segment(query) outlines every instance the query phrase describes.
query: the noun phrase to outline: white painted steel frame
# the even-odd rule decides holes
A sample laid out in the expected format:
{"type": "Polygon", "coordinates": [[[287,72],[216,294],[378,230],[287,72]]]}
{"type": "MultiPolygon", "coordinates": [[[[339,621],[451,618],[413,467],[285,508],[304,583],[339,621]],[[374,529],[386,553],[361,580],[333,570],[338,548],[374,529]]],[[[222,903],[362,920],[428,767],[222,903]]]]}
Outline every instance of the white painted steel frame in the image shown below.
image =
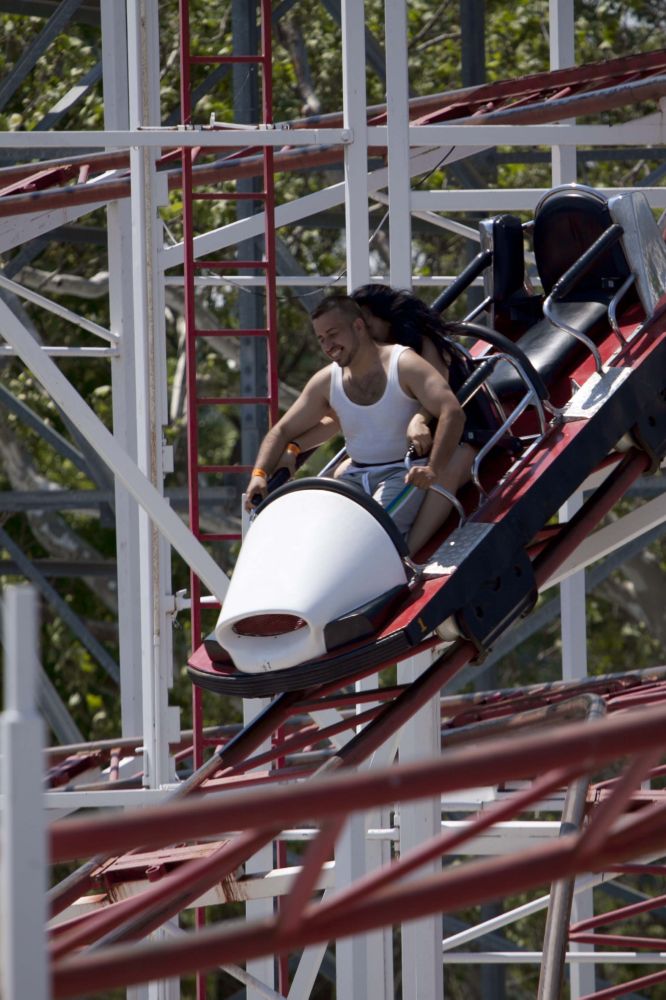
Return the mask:
{"type": "MultiPolygon", "coordinates": [[[[123,120],[123,75],[120,64],[107,56],[105,69],[106,131],[94,133],[95,145],[105,149],[131,147],[133,200],[109,205],[112,334],[121,344],[121,353],[112,363],[116,438],[111,438],[42,351],[26,341],[27,333],[15,323],[4,324],[11,344],[55,398],[74,417],[116,474],[117,498],[125,497],[129,509],[120,514],[119,531],[127,547],[118,557],[138,581],[135,553],[142,548],[142,581],[148,581],[152,596],[142,631],[145,649],[151,627],[163,628],[168,585],[145,513],[140,535],[129,508],[141,506],[214,593],[223,596],[227,580],[161,497],[160,374],[149,367],[161,365],[159,323],[160,273],[182,261],[182,248],[159,248],[157,239],[144,243],[145,229],[155,222],[157,183],[153,165],[157,148],[175,143],[188,146],[285,144],[284,132],[231,129],[223,131],[145,129],[145,115],[123,120]],[[128,370],[135,365],[144,386],[154,384],[153,413],[144,414],[128,370]],[[131,286],[127,270],[130,215],[135,209],[133,278],[142,275],[131,303],[121,289],[131,286]],[[141,428],[140,471],[136,466],[136,443],[132,441],[130,400],[136,399],[141,428]],[[155,339],[152,359],[143,335],[152,322],[155,339]],[[134,328],[133,309],[142,335],[130,344],[127,333],[134,328]]],[[[277,225],[288,225],[325,208],[346,203],[349,286],[368,280],[368,194],[383,199],[386,186],[391,216],[391,282],[405,286],[412,282],[407,263],[410,214],[534,207],[542,190],[499,191],[409,192],[409,178],[432,168],[448,150],[447,163],[493,145],[554,145],[569,162],[576,146],[662,144],[666,135],[663,111],[642,122],[619,126],[431,126],[409,129],[405,120],[405,61],[397,43],[404,38],[404,6],[400,0],[387,0],[389,125],[367,129],[364,114],[363,4],[348,0],[343,5],[343,44],[345,127],[339,130],[319,129],[289,131],[289,144],[303,147],[336,141],[345,145],[345,181],[277,209],[277,225]],[[367,142],[389,148],[389,167],[367,174],[367,142]]],[[[169,710],[163,697],[165,656],[151,648],[143,666],[150,678],[145,685],[152,707],[143,718],[153,733],[149,741],[153,757],[150,788],[142,792],[72,793],[67,802],[114,806],[159,799],[168,795],[169,766],[161,748],[169,729],[169,710]],[[154,671],[161,676],[157,696],[152,688],[154,671]]],[[[628,532],[635,537],[666,517],[666,498],[661,497],[595,535],[564,566],[553,583],[623,543],[628,532]]],[[[0,252],[89,213],[100,204],[7,219],[0,240],[0,252]]],[[[367,823],[361,822],[336,849],[339,876],[367,871],[367,823]]],[[[260,215],[198,238],[197,255],[238,242],[263,229],[260,215]]],[[[350,946],[345,983],[351,981],[346,998],[366,997],[370,953],[366,947],[350,946]]],[[[554,40],[553,62],[566,59],[572,0],[551,0],[551,33],[554,40]]],[[[543,898],[446,940],[444,949],[455,947],[548,905],[543,898]]],[[[113,52],[124,31],[116,0],[100,0],[105,53],[113,52]]],[[[61,145],[63,133],[7,133],[0,135],[0,147],[25,149],[61,145]]],[[[306,997],[323,949],[307,949],[289,995],[306,997]]],[[[432,958],[430,943],[404,942],[427,961],[423,973],[433,984],[439,981],[441,961],[432,958]]],[[[136,23],[128,73],[136,96],[140,90],[136,23]]],[[[406,839],[425,814],[417,810],[401,816],[401,833],[406,839]]],[[[91,132],[69,132],[66,137],[69,148],[90,147],[91,132]]],[[[405,733],[401,748],[403,757],[420,749],[416,731],[405,733]]],[[[584,639],[573,629],[566,656],[577,662],[584,639]]],[[[155,1],[130,2],[126,9],[156,17],[155,1]]],[[[125,658],[135,661],[139,643],[135,623],[122,629],[134,635],[125,658]]],[[[649,188],[651,204],[666,207],[666,191],[649,188]]],[[[584,891],[608,877],[603,875],[577,881],[577,890],[584,891]]],[[[134,718],[141,695],[135,689],[125,713],[134,718]]],[[[396,745],[378,751],[375,763],[393,757],[396,745]]],[[[433,706],[428,708],[431,743],[437,728],[433,706]]],[[[155,45],[158,30],[154,19],[146,42],[155,45]]],[[[44,800],[55,807],[60,793],[48,793],[44,800]]],[[[580,606],[571,588],[572,610],[580,617],[580,606]]],[[[432,215],[439,224],[453,228],[461,225],[432,215]]],[[[389,995],[386,982],[375,995],[383,1000],[389,995]]],[[[505,961],[488,952],[477,960],[505,961]]],[[[587,955],[570,955],[577,964],[588,960],[587,955]]],[[[40,997],[38,985],[23,994],[40,997]]],[[[127,624],[132,614],[129,606],[123,613],[127,624]]],[[[500,838],[512,839],[508,826],[500,838]]]]}
{"type": "MultiPolygon", "coordinates": [[[[662,112],[637,122],[611,125],[525,124],[521,125],[467,124],[451,124],[411,125],[408,130],[409,147],[448,146],[465,146],[477,148],[488,146],[612,146],[663,145],[666,138],[666,123],[662,112]]],[[[94,147],[102,149],[149,148],[157,149],[256,146],[284,146],[286,140],[290,146],[304,147],[336,144],[353,145],[363,140],[346,129],[297,129],[286,132],[280,129],[241,130],[237,129],[211,130],[203,126],[177,130],[164,128],[90,132],[74,130],[66,133],[68,146],[89,149],[94,136],[94,147]]],[[[26,150],[59,147],[63,141],[63,133],[35,132],[1,132],[0,149],[26,150]]],[[[367,141],[370,146],[388,147],[388,126],[367,126],[367,141]]]]}
{"type": "MultiPolygon", "coordinates": [[[[585,570],[579,569],[562,580],[560,587],[562,655],[562,678],[566,681],[582,680],[588,675],[587,655],[585,570]]],[[[570,988],[571,1000],[576,1000],[595,991],[595,966],[575,963],[570,970],[570,988]]],[[[592,917],[594,905],[592,889],[575,894],[571,908],[571,920],[575,922],[592,917]]],[[[560,521],[570,521],[583,505],[583,494],[579,491],[572,495],[560,511],[560,521]]],[[[577,953],[592,951],[591,945],[573,943],[570,950],[577,953]]]]}
{"type": "Polygon", "coordinates": [[[407,9],[403,0],[385,0],[385,36],[387,75],[386,96],[387,100],[388,158],[388,192],[390,207],[389,243],[390,265],[390,283],[393,287],[411,289],[412,277],[410,190],[410,174],[409,167],[410,151],[408,134],[409,124],[409,88],[407,54],[407,9]]]}
{"type": "MultiPolygon", "coordinates": [[[[164,466],[163,429],[167,423],[166,358],[164,295],[158,262],[163,236],[157,208],[166,200],[166,192],[158,180],[156,166],[157,150],[147,147],[131,147],[130,153],[132,233],[134,353],[135,369],[135,411],[137,434],[137,465],[156,491],[163,497],[164,466]]],[[[156,788],[174,778],[168,750],[169,739],[178,739],[177,710],[168,706],[168,694],[173,674],[171,626],[168,610],[172,607],[170,553],[162,534],[142,506],[138,514],[138,556],[141,602],[141,640],[144,784],[156,788]]],[[[127,6],[129,127],[149,126],[160,123],[159,21],[157,0],[141,0],[127,6]]]]}
{"type": "MultiPolygon", "coordinates": [[[[575,63],[574,11],[572,0],[551,0],[549,8],[550,68],[554,70],[572,67],[575,63]]],[[[569,145],[563,146],[555,145],[551,153],[551,177],[553,186],[577,180],[576,148],[569,145]]]]}
{"type": "Polygon", "coordinates": [[[4,662],[4,711],[0,719],[0,781],[3,803],[0,825],[0,899],[2,916],[0,923],[0,991],[7,1000],[26,997],[36,1000],[48,1000],[50,992],[47,958],[48,953],[46,933],[47,843],[42,789],[44,777],[43,766],[44,727],[36,706],[36,692],[38,676],[38,623],[36,592],[28,585],[7,587],[4,594],[3,620],[4,662]]]}
{"type": "MultiPolygon", "coordinates": [[[[134,417],[136,393],[135,383],[133,277],[131,231],[131,202],[126,199],[107,205],[107,243],[109,282],[109,309],[111,333],[123,346],[111,363],[111,375],[114,436],[133,461],[137,461],[136,421],[134,417]]],[[[121,714],[122,735],[129,736],[143,731],[142,692],[142,674],[135,666],[141,663],[141,610],[137,611],[135,595],[141,591],[137,553],[139,549],[138,504],[117,476],[115,484],[116,546],[121,714]]],[[[129,99],[126,6],[111,0],[101,0],[100,11],[101,21],[105,127],[127,128],[129,124],[129,99]]]]}
{"type": "Polygon", "coordinates": [[[126,486],[175,548],[194,569],[214,594],[222,598],[228,586],[228,578],[196,540],[175,512],[118,443],[53,362],[40,348],[7,306],[0,300],[0,317],[4,338],[10,342],[26,365],[58,404],[75,420],[81,433],[96,449],[99,455],[126,486]]]}
{"type": "Polygon", "coordinates": [[[666,492],[658,496],[615,521],[599,529],[585,539],[571,556],[563,562],[557,571],[546,583],[543,589],[560,583],[571,575],[612,553],[624,545],[646,534],[659,525],[666,522],[666,492]]]}
{"type": "MultiPolygon", "coordinates": [[[[368,193],[369,189],[367,144],[365,22],[364,4],[354,0],[342,0],[341,9],[343,94],[343,123],[354,141],[344,149],[344,183],[339,187],[344,193],[346,240],[346,274],[348,291],[368,282],[370,277],[368,243],[369,235],[368,193]]],[[[371,952],[374,935],[359,935],[336,943],[336,995],[351,1000],[387,1000],[371,992],[372,974],[371,952]]],[[[364,816],[356,813],[347,821],[335,847],[336,873],[336,887],[341,888],[354,882],[367,871],[365,824],[364,816]]],[[[276,227],[280,225],[280,212],[277,208],[275,218],[276,227]]]]}
{"type": "MultiPolygon", "coordinates": [[[[427,917],[401,925],[402,993],[404,1000],[420,1000],[427,997],[442,998],[444,991],[443,966],[441,960],[442,916],[437,913],[427,917]]],[[[406,763],[430,758],[441,753],[441,724],[439,698],[435,697],[415,714],[403,728],[400,737],[399,751],[400,763],[406,763]]],[[[441,833],[441,802],[437,799],[404,804],[400,808],[399,828],[401,857],[441,833]]],[[[416,680],[430,665],[434,657],[433,651],[429,650],[404,660],[398,664],[398,684],[408,684],[416,680]]],[[[441,873],[442,861],[438,858],[419,868],[417,876],[441,873]]]]}
{"type": "MultiPolygon", "coordinates": [[[[368,172],[366,96],[365,21],[364,4],[354,0],[343,0],[341,7],[342,23],[343,133],[354,139],[344,147],[344,180],[346,235],[347,278],[349,291],[369,280],[368,230],[368,172]]],[[[280,223],[276,211],[276,227],[280,223]]]]}

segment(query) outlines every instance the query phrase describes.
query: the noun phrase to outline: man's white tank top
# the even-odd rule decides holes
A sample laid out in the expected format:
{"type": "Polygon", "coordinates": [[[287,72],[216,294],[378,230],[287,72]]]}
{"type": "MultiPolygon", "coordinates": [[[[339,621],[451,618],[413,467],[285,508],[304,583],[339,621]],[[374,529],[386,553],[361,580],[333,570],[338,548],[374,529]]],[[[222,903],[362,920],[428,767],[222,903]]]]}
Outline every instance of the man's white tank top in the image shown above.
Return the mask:
{"type": "Polygon", "coordinates": [[[398,362],[401,354],[410,348],[401,345],[393,345],[386,386],[383,395],[376,403],[369,405],[359,405],[349,399],[343,387],[342,370],[338,364],[331,365],[330,404],[338,417],[348,453],[353,461],[365,464],[388,464],[403,460],[408,446],[406,432],[410,419],[421,409],[421,404],[404,392],[399,383],[398,362]]]}

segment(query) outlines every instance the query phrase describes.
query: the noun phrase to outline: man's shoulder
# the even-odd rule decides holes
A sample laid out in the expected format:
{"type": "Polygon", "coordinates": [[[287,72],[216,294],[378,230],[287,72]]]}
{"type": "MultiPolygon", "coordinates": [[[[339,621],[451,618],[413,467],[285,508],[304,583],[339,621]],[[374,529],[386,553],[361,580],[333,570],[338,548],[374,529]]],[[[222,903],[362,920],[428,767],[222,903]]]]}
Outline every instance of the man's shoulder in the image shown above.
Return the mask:
{"type": "Polygon", "coordinates": [[[330,363],[321,368],[314,374],[313,379],[317,379],[323,381],[328,381],[333,371],[336,366],[334,363],[330,363]]]}
{"type": "Polygon", "coordinates": [[[398,363],[401,371],[404,370],[418,368],[422,359],[414,349],[408,346],[402,345],[393,345],[393,349],[399,351],[398,363]]]}
{"type": "Polygon", "coordinates": [[[325,366],[314,373],[309,380],[306,387],[315,390],[327,390],[330,384],[332,371],[335,365],[331,364],[325,366]]]}

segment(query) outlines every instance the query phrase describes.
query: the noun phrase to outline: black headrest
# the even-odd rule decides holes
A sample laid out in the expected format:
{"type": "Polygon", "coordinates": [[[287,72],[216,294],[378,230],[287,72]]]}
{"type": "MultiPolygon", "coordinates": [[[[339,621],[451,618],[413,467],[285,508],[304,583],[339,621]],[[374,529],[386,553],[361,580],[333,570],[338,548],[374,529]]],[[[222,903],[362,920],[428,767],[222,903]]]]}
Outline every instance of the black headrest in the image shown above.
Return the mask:
{"type": "MultiPolygon", "coordinates": [[[[597,192],[578,187],[567,187],[549,192],[537,207],[534,221],[533,240],[536,263],[545,293],[548,294],[555,283],[581,256],[612,223],[606,199],[597,192]]],[[[605,279],[623,279],[629,275],[629,268],[619,244],[610,249],[576,286],[576,298],[584,297],[586,291],[597,289],[605,284],[605,279]]]]}
{"type": "Polygon", "coordinates": [[[498,303],[504,302],[517,292],[522,290],[524,283],[524,248],[522,224],[518,217],[508,214],[495,217],[492,221],[493,265],[493,300],[498,303]]]}

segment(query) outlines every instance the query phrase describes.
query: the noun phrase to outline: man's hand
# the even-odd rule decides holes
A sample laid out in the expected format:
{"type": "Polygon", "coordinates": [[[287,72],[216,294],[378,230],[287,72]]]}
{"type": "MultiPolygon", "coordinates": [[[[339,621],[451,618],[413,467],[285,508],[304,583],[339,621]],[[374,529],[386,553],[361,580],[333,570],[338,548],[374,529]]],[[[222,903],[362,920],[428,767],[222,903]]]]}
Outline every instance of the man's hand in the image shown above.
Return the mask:
{"type": "Polygon", "coordinates": [[[430,465],[414,465],[408,471],[405,477],[405,482],[422,490],[428,490],[432,484],[436,482],[437,477],[435,472],[430,465]]]}
{"type": "Polygon", "coordinates": [[[247,512],[252,512],[258,502],[266,497],[267,493],[267,478],[264,476],[253,475],[250,480],[246,492],[245,508],[247,512]]]}
{"type": "Polygon", "coordinates": [[[417,413],[410,421],[407,430],[407,437],[417,456],[421,457],[429,453],[432,443],[432,436],[428,424],[428,418],[422,413],[417,413]]]}

